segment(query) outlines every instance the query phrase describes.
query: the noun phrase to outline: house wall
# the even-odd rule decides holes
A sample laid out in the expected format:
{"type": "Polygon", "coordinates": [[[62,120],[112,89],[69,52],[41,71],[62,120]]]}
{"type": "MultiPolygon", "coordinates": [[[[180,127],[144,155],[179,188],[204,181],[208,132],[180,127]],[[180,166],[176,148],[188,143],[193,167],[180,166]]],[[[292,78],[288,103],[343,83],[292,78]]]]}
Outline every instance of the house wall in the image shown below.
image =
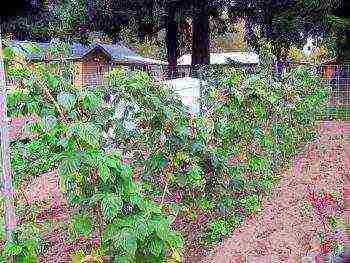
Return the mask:
{"type": "MultiPolygon", "coordinates": [[[[85,86],[86,84],[87,86],[94,85],[101,85],[103,82],[103,78],[104,74],[110,70],[111,66],[109,58],[103,53],[101,51],[95,50],[86,56],[81,66],[82,68],[82,82],[81,84],[85,86]]],[[[79,80],[79,77],[76,79],[79,80]]]]}

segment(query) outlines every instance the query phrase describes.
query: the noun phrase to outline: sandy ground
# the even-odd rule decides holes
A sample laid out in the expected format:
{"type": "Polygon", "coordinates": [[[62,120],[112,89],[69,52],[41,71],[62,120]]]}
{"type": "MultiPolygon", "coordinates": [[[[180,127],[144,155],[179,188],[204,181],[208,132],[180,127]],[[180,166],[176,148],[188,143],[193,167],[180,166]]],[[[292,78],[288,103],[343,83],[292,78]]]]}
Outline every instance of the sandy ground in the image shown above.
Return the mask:
{"type": "MultiPolygon", "coordinates": [[[[246,222],[234,232],[232,236],[213,249],[208,257],[200,262],[205,263],[214,263],[257,262],[261,263],[284,262],[307,262],[305,256],[316,256],[308,253],[306,246],[318,242],[311,237],[317,232],[322,230],[320,223],[313,217],[306,215],[304,207],[306,191],[306,186],[312,186],[316,191],[321,190],[329,192],[335,191],[349,195],[350,189],[349,183],[350,165],[350,122],[319,122],[320,138],[308,144],[304,151],[295,158],[293,166],[290,171],[285,172],[284,177],[273,191],[272,197],[264,200],[263,208],[256,218],[246,222]]],[[[342,214],[344,207],[340,207],[339,212],[348,223],[350,216],[342,214]]],[[[339,240],[345,240],[344,230],[339,240]]],[[[347,202],[346,207],[347,215],[350,211],[347,202]]],[[[348,238],[345,245],[349,245],[348,238]]],[[[343,220],[343,230],[345,227],[343,220]]]]}

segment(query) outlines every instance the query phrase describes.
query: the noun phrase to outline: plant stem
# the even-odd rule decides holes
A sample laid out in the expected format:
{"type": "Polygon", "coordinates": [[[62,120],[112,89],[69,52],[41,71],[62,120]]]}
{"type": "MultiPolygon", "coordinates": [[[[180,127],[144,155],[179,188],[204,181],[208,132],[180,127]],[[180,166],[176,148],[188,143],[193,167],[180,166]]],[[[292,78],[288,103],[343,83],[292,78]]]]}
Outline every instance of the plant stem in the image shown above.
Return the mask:
{"type": "Polygon", "coordinates": [[[163,193],[161,201],[161,207],[164,203],[166,193],[168,190],[168,180],[166,180],[166,182],[163,193]]]}
{"type": "Polygon", "coordinates": [[[1,173],[3,177],[3,194],[5,198],[5,218],[6,238],[9,242],[12,238],[11,235],[16,226],[16,219],[14,201],[14,193],[12,181],[12,176],[10,164],[10,151],[9,147],[8,126],[7,112],[6,97],[6,88],[5,71],[2,51],[1,30],[0,32],[0,123],[1,133],[0,137],[1,149],[1,173]]]}
{"type": "Polygon", "coordinates": [[[100,207],[99,203],[97,204],[96,204],[95,208],[94,208],[96,216],[98,223],[98,227],[100,242],[101,245],[102,243],[102,238],[103,226],[103,222],[100,211],[100,207]]]}
{"type": "MultiPolygon", "coordinates": [[[[1,28],[0,31],[0,132],[1,154],[1,174],[3,178],[3,195],[5,199],[5,222],[6,240],[11,242],[12,238],[12,234],[15,229],[17,223],[16,218],[14,202],[14,193],[12,181],[12,176],[10,162],[10,151],[9,147],[8,126],[7,112],[6,97],[6,87],[5,70],[2,49],[1,28]]],[[[8,258],[8,262],[13,262],[14,258],[12,256],[8,258]]]]}

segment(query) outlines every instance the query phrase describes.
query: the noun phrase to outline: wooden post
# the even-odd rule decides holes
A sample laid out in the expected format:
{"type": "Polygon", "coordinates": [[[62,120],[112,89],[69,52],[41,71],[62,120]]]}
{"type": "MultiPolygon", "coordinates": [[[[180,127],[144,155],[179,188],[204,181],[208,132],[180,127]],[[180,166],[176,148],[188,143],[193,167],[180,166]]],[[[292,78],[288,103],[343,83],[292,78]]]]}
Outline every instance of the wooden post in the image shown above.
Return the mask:
{"type": "Polygon", "coordinates": [[[2,193],[5,199],[5,205],[4,209],[5,215],[5,220],[6,240],[8,241],[12,239],[12,233],[15,228],[17,222],[16,221],[14,202],[14,193],[12,183],[12,177],[10,163],[10,152],[9,147],[8,126],[7,111],[6,102],[6,90],[5,71],[3,53],[2,48],[1,27],[0,30],[0,132],[1,156],[0,154],[1,162],[2,188],[2,193]]]}

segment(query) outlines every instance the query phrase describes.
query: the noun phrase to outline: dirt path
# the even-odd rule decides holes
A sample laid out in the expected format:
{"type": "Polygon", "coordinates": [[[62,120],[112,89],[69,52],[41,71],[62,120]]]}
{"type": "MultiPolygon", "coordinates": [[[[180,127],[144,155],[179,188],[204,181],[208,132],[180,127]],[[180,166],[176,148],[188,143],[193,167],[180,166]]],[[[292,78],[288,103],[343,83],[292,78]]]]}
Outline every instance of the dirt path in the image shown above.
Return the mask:
{"type": "MultiPolygon", "coordinates": [[[[297,156],[291,171],[287,171],[278,186],[274,188],[272,198],[263,201],[263,209],[256,218],[246,222],[243,226],[236,230],[231,237],[215,248],[208,257],[200,262],[205,263],[214,263],[257,262],[261,263],[286,262],[315,262],[313,261],[303,261],[301,257],[309,256],[305,245],[317,242],[313,237],[317,232],[322,230],[322,226],[315,218],[306,214],[304,206],[306,199],[306,186],[311,186],[318,190],[330,192],[335,191],[349,194],[350,152],[350,122],[324,122],[319,124],[320,138],[309,144],[305,151],[297,156]],[[344,190],[344,180],[346,185],[344,190]]],[[[339,240],[345,240],[345,231],[340,231],[339,240]]],[[[342,215],[345,206],[337,208],[337,214],[342,215]]],[[[346,222],[342,221],[343,229],[346,222]]],[[[346,240],[348,246],[349,240],[346,240]]]]}

